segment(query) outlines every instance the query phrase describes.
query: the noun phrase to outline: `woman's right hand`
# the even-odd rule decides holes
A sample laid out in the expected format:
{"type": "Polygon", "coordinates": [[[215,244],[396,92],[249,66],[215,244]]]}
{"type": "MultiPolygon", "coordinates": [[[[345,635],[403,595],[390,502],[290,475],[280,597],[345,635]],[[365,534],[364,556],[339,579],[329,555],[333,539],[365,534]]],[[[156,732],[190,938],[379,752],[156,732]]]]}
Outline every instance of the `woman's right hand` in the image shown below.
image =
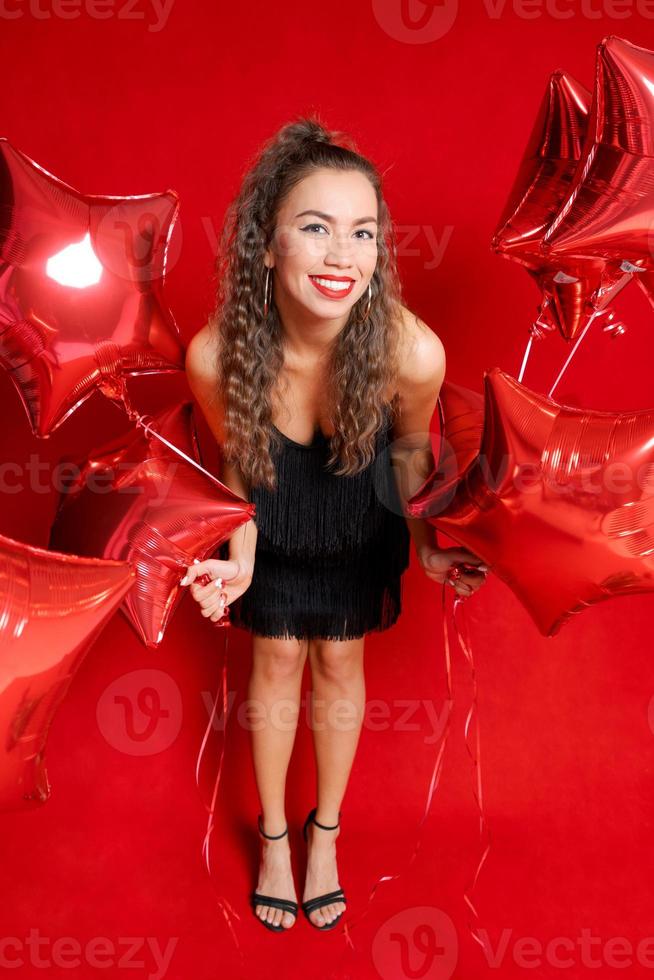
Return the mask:
{"type": "Polygon", "coordinates": [[[228,610],[229,603],[235,600],[249,588],[252,580],[253,566],[242,560],[223,560],[211,558],[201,562],[196,562],[188,567],[180,585],[189,585],[194,599],[200,604],[202,615],[209,618],[214,622],[219,621],[228,610]],[[203,586],[194,580],[204,575],[210,576],[211,581],[203,586]],[[222,579],[222,587],[217,587],[220,579],[222,579]]]}

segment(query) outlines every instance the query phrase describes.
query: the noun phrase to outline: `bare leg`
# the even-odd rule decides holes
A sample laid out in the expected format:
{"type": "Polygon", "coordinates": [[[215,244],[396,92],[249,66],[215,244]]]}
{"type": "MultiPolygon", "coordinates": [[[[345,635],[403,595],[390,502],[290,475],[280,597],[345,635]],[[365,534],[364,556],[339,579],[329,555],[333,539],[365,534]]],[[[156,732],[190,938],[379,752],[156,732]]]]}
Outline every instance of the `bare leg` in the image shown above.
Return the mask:
{"type": "MultiPolygon", "coordinates": [[[[308,640],[271,638],[253,634],[253,664],[248,687],[248,697],[254,708],[251,738],[255,776],[261,804],[263,828],[266,834],[281,834],[286,827],[285,804],[286,776],[296,734],[300,705],[302,675],[308,651],[308,640]]],[[[288,835],[276,841],[260,837],[262,844],[262,858],[256,892],[297,901],[291,866],[288,835]]],[[[265,905],[257,905],[255,911],[261,919],[288,928],[296,922],[291,913],[265,905]]]]}
{"type": "MultiPolygon", "coordinates": [[[[353,640],[343,641],[309,640],[309,655],[313,681],[312,702],[312,725],[317,767],[317,811],[314,819],[330,827],[339,823],[339,812],[356,752],[365,710],[365,682],[363,666],[364,636],[353,640]]],[[[303,901],[337,889],[339,883],[336,861],[336,839],[340,830],[326,831],[310,823],[308,830],[309,853],[303,901]]],[[[320,926],[332,921],[346,906],[338,901],[310,913],[311,921],[320,926]]]]}

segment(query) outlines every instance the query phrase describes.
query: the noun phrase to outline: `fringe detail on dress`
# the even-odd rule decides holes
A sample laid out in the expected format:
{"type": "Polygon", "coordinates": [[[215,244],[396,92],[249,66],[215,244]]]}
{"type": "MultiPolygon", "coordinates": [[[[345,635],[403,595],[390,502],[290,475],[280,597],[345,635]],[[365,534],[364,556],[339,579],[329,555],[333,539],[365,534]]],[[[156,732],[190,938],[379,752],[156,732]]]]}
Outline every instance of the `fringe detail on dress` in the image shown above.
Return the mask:
{"type": "Polygon", "coordinates": [[[252,582],[248,590],[230,605],[229,617],[232,624],[267,637],[290,637],[341,640],[358,638],[369,632],[386,630],[396,622],[401,610],[402,574],[409,564],[409,535],[406,524],[398,524],[394,534],[377,542],[354,559],[343,559],[337,563],[314,558],[307,562],[281,557],[263,552],[257,554],[252,582]]]}
{"type": "MultiPolygon", "coordinates": [[[[249,589],[229,606],[230,623],[267,637],[302,637],[341,640],[357,638],[371,631],[383,631],[395,623],[401,610],[401,580],[410,558],[410,537],[386,448],[390,420],[378,431],[375,460],[355,476],[337,476],[324,467],[328,457],[328,439],[304,447],[287,440],[273,456],[277,471],[277,489],[252,488],[252,501],[256,506],[257,541],[253,578],[249,589]]],[[[228,541],[219,550],[220,558],[228,557],[228,541]]]]}
{"type": "Polygon", "coordinates": [[[397,512],[401,510],[387,453],[380,455],[387,445],[389,424],[387,415],[385,424],[377,435],[375,460],[354,476],[336,476],[326,467],[329,451],[329,440],[322,440],[310,446],[302,446],[286,441],[280,450],[272,450],[277,476],[277,490],[270,491],[264,487],[253,487],[251,497],[256,506],[255,520],[263,549],[288,556],[303,558],[333,554],[355,554],[369,541],[382,533],[389,506],[397,512]]]}

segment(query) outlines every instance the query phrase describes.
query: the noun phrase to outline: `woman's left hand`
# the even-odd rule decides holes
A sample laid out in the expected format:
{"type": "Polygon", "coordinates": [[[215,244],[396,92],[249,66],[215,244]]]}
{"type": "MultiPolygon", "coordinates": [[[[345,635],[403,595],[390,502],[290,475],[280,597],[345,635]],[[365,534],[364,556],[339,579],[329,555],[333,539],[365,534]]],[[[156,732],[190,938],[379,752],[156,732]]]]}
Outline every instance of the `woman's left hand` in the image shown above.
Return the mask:
{"type": "Polygon", "coordinates": [[[429,545],[425,545],[418,550],[418,558],[423,569],[428,577],[441,584],[446,582],[454,587],[457,595],[467,596],[478,590],[485,581],[489,569],[478,556],[464,548],[453,547],[449,548],[440,548],[429,545]],[[470,569],[456,568],[462,564],[477,566],[474,570],[470,569]]]}

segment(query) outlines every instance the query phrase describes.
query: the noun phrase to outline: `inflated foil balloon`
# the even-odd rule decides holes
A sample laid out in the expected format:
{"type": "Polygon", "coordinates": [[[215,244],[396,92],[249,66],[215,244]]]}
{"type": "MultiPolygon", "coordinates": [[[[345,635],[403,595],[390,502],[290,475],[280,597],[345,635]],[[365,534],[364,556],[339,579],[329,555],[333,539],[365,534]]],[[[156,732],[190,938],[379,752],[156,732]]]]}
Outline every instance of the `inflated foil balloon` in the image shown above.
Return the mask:
{"type": "Polygon", "coordinates": [[[652,235],[654,172],[654,52],[615,36],[608,36],[598,45],[596,67],[596,88],[588,135],[571,192],[544,238],[543,247],[548,256],[600,256],[608,260],[623,261],[627,270],[654,269],[654,240],[652,235]]]}
{"type": "Polygon", "coordinates": [[[443,504],[454,495],[461,476],[478,455],[483,431],[483,395],[445,379],[441,386],[437,405],[440,427],[440,441],[438,445],[436,465],[422,485],[411,498],[411,503],[417,506],[424,502],[425,507],[436,494],[443,504]]]}
{"type": "Polygon", "coordinates": [[[52,175],[5,140],[0,138],[0,363],[9,373],[19,393],[35,435],[47,437],[96,389],[112,398],[126,401],[125,376],[184,370],[184,354],[176,325],[162,294],[168,246],[178,208],[178,196],[173,192],[126,197],[84,196],[52,175]]]}
{"type": "Polygon", "coordinates": [[[151,420],[147,429],[137,428],[101,448],[93,450],[72,475],[60,499],[58,511],[51,531],[50,546],[68,552],[131,561],[137,572],[137,584],[121,608],[146,646],[155,647],[160,643],[173,613],[186,591],[179,583],[190,563],[211,557],[220,544],[255,514],[255,505],[243,500],[211,474],[183,458],[151,432],[152,428],[192,460],[200,461],[191,401],[166,410],[151,420]]]}
{"type": "Polygon", "coordinates": [[[46,742],[49,728],[75,674],[98,634],[135,583],[136,574],[130,563],[76,557],[52,552],[0,535],[0,733],[0,810],[32,808],[46,801],[51,794],[45,762],[46,742]]]}
{"type": "Polygon", "coordinates": [[[543,636],[553,636],[576,613],[606,598],[654,591],[654,409],[628,413],[590,411],[562,405],[523,386],[497,367],[484,375],[485,395],[484,426],[479,455],[464,471],[453,495],[450,490],[443,494],[438,486],[424,487],[406,503],[409,516],[423,518],[487,562],[523,603],[543,636]]]}
{"type": "Polygon", "coordinates": [[[636,280],[652,306],[654,309],[654,272],[643,272],[636,277],[636,280]]]}
{"type": "Polygon", "coordinates": [[[565,71],[556,71],[551,76],[516,178],[492,242],[492,247],[501,255],[525,266],[541,291],[543,299],[531,331],[538,339],[557,328],[565,339],[574,340],[583,330],[592,316],[604,310],[615,296],[630,280],[631,276],[621,269],[619,262],[608,262],[599,258],[575,259],[546,259],[541,249],[542,239],[564,200],[568,197],[584,144],[591,103],[591,94],[565,71]]]}

